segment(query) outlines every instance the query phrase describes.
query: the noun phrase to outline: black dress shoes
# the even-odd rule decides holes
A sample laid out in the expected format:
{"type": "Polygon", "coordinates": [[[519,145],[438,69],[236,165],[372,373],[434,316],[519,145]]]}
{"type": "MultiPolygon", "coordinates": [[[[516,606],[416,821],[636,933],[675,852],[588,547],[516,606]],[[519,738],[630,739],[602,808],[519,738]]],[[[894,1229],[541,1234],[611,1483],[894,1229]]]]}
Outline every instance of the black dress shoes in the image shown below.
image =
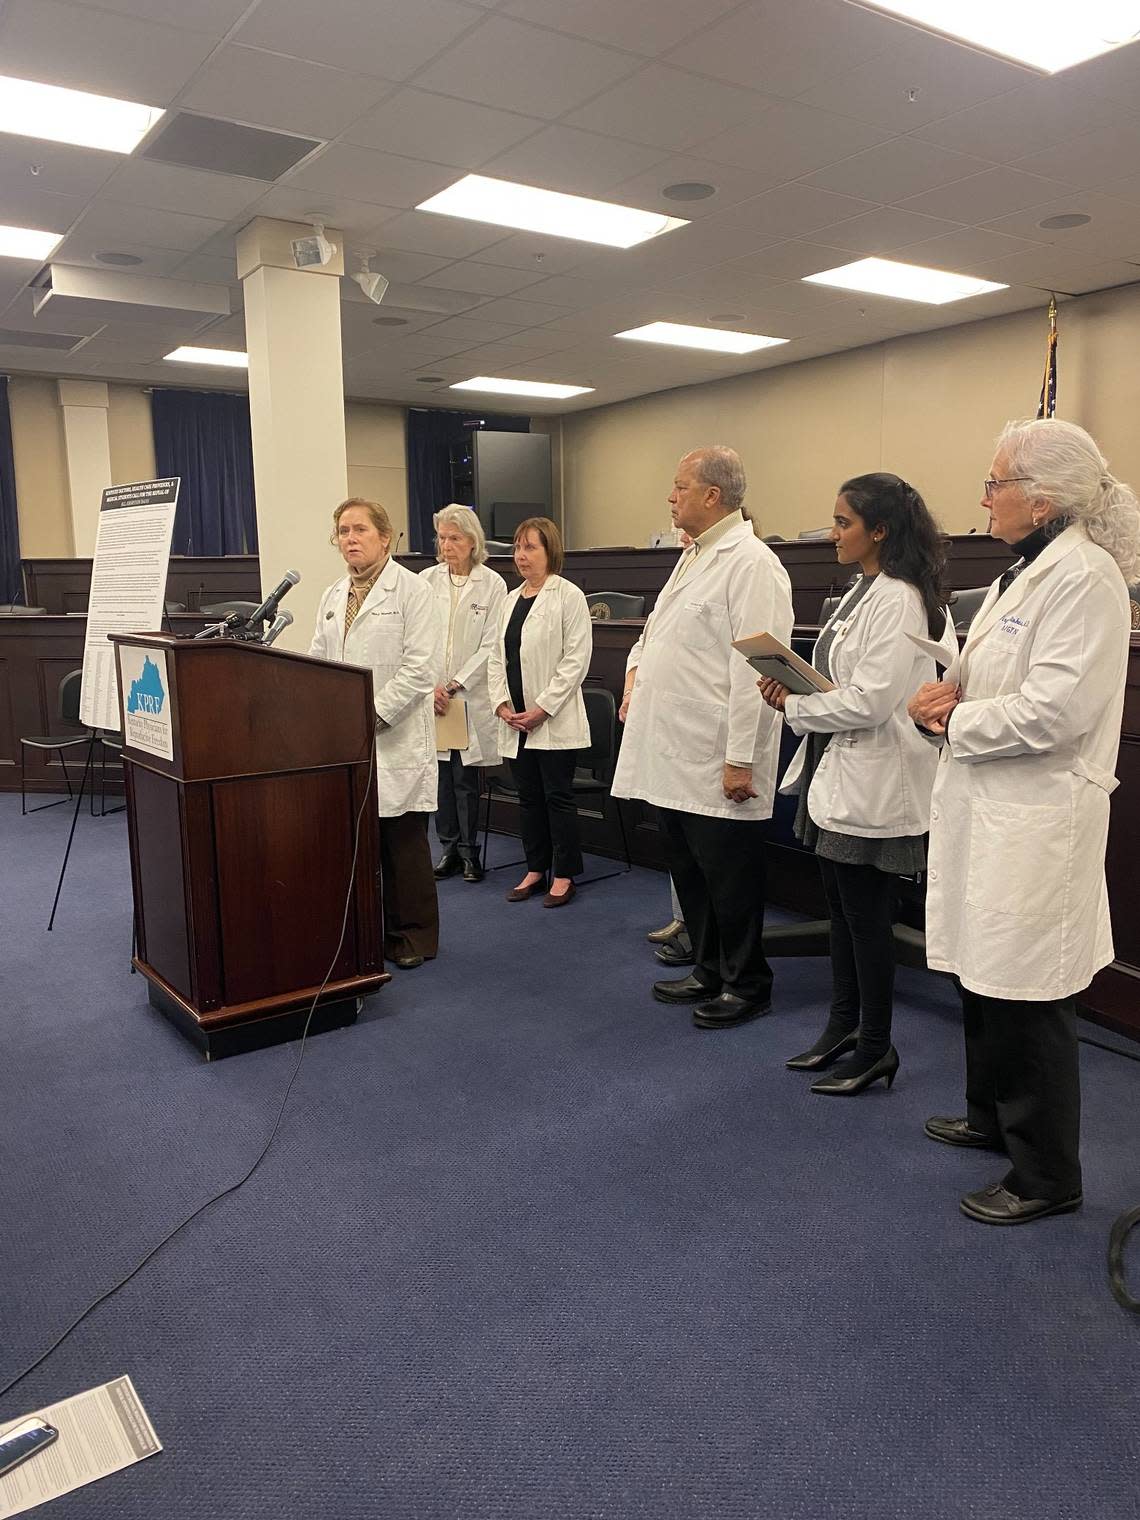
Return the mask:
{"type": "Polygon", "coordinates": [[[819,1050],[815,1046],[785,1061],[786,1067],[791,1070],[812,1071],[825,1069],[841,1056],[855,1050],[858,1039],[858,1032],[856,1030],[840,1037],[838,1041],[819,1050]]]}
{"type": "Polygon", "coordinates": [[[457,852],[448,851],[441,855],[433,868],[434,877],[438,880],[446,879],[456,874],[463,869],[463,862],[457,852]]]}
{"type": "Polygon", "coordinates": [[[651,942],[657,944],[663,944],[674,939],[678,934],[686,928],[682,920],[674,919],[660,929],[647,933],[646,938],[651,942]]]}
{"type": "Polygon", "coordinates": [[[885,1079],[889,1091],[899,1070],[899,1056],[892,1045],[886,1052],[872,1063],[847,1076],[843,1076],[843,1068],[835,1075],[819,1079],[811,1084],[811,1092],[822,1095],[851,1096],[859,1095],[879,1079],[885,1079]]]}
{"type": "Polygon", "coordinates": [[[462,869],[464,882],[481,882],[484,877],[484,871],[479,861],[468,859],[463,861],[462,869]]]}
{"type": "Polygon", "coordinates": [[[960,1201],[961,1211],[973,1220],[994,1225],[1013,1225],[1026,1223],[1051,1215],[1070,1212],[1079,1208],[1084,1200],[1081,1192],[1061,1200],[1019,1198],[1000,1183],[964,1196],[960,1201]]]}
{"type": "Polygon", "coordinates": [[[700,1003],[716,995],[714,990],[703,983],[693,973],[678,980],[666,980],[655,982],[652,989],[654,998],[661,1002],[672,1004],[700,1003]]]}
{"type": "Polygon", "coordinates": [[[693,1020],[698,1027],[713,1029],[734,1026],[769,1013],[772,1005],[770,1000],[753,1000],[740,997],[730,992],[722,991],[718,996],[702,1002],[694,1009],[693,1020]]]}
{"type": "Polygon", "coordinates": [[[668,966],[681,966],[695,964],[695,954],[687,932],[682,929],[675,938],[660,946],[655,952],[656,959],[668,966]]]}
{"type": "Polygon", "coordinates": [[[971,1127],[966,1117],[933,1116],[924,1124],[924,1131],[927,1137],[945,1144],[967,1148],[981,1148],[1004,1153],[1004,1146],[999,1138],[990,1136],[971,1127]]]}

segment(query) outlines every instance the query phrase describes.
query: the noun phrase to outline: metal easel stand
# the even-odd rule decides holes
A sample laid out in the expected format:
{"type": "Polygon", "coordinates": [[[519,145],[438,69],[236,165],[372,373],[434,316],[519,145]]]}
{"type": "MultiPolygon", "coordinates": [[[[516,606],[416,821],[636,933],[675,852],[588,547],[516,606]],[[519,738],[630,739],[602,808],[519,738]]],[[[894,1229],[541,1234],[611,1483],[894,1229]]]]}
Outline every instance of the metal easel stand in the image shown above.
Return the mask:
{"type": "Polygon", "coordinates": [[[78,791],[75,796],[73,814],[47,929],[50,933],[54,926],[54,921],[70,856],[74,835],[83,797],[91,772],[95,747],[99,740],[97,734],[92,733],[88,743],[87,754],[82,777],[78,791]]]}

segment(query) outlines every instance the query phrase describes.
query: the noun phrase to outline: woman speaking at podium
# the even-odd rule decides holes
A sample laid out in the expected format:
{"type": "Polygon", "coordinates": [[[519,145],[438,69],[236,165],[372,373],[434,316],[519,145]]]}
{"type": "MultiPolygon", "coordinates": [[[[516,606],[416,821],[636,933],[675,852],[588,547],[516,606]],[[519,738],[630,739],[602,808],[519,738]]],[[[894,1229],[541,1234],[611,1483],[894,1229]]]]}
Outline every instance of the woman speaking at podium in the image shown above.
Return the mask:
{"type": "Polygon", "coordinates": [[[428,816],[437,806],[437,770],[433,700],[437,636],[432,593],[426,583],[391,559],[392,526],[386,510],[377,503],[352,497],[335,508],[333,537],[349,573],[327,589],[321,600],[309,655],[372,669],[376,715],[377,777],[381,825],[380,840],[386,956],[400,969],[413,969],[436,955],[438,944],[438,908],[427,829],[428,816]]]}

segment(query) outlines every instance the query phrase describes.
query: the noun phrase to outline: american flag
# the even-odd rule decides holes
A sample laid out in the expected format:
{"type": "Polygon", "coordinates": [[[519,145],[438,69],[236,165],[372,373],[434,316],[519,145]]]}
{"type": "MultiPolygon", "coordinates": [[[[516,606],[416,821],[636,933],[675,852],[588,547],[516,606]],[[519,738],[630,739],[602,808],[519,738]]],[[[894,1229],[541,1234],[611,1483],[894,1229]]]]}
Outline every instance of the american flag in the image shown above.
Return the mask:
{"type": "Polygon", "coordinates": [[[1045,366],[1037,415],[1038,419],[1054,417],[1056,408],[1057,378],[1057,344],[1058,340],[1057,317],[1057,308],[1055,296],[1051,295],[1048,311],[1049,325],[1049,333],[1045,366]]]}

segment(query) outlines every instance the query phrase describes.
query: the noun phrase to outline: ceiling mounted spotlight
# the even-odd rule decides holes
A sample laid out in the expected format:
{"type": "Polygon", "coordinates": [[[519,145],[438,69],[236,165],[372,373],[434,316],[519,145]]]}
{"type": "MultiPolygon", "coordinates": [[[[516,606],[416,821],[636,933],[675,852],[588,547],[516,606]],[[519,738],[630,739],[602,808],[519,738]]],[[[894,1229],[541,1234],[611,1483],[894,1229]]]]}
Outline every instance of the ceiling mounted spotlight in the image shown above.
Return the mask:
{"type": "Polygon", "coordinates": [[[1041,228],[1047,230],[1064,230],[1086,225],[1090,223],[1092,219],[1091,215],[1080,213],[1063,213],[1047,217],[1036,224],[1041,228]]]}
{"type": "Polygon", "coordinates": [[[408,325],[410,319],[403,317],[395,316],[381,315],[372,319],[373,325],[385,327],[394,327],[404,325],[408,325]]]}
{"type": "Polygon", "coordinates": [[[144,260],[139,256],[126,252],[108,251],[96,252],[93,256],[96,261],[106,265],[115,266],[135,266],[141,264],[144,260]]]}
{"type": "Polygon", "coordinates": [[[361,259],[361,269],[351,276],[368,300],[379,305],[383,300],[389,286],[389,280],[381,274],[372,271],[370,265],[371,255],[363,255],[361,259]]]}
{"type": "Polygon", "coordinates": [[[445,377],[436,375],[426,375],[417,377],[415,382],[424,385],[439,385],[445,383],[445,377]]]}
{"type": "Polygon", "coordinates": [[[315,219],[312,223],[313,235],[291,240],[291,248],[294,265],[299,269],[326,265],[332,261],[336,252],[334,245],[325,237],[324,222],[315,219]]]}

